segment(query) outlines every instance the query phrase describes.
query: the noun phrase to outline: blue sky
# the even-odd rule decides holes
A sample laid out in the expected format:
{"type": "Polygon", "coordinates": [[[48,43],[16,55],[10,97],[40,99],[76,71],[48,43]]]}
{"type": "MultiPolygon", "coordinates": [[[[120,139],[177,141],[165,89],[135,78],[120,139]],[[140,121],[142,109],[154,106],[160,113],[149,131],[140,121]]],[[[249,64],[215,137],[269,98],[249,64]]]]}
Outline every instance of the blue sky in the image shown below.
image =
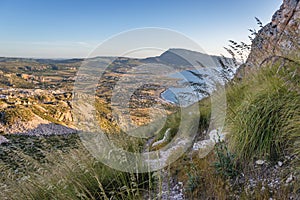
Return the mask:
{"type": "Polygon", "coordinates": [[[157,27],[166,28],[181,32],[195,41],[208,53],[215,54],[225,53],[223,47],[228,45],[228,40],[243,41],[248,42],[249,28],[257,28],[254,17],[258,17],[265,24],[271,20],[272,15],[279,7],[282,1],[278,0],[190,0],[183,1],[159,0],[144,1],[140,0],[124,1],[102,1],[62,0],[0,0],[0,56],[37,57],[62,58],[73,57],[85,57],[99,44],[111,36],[130,29],[146,27],[157,27]]]}

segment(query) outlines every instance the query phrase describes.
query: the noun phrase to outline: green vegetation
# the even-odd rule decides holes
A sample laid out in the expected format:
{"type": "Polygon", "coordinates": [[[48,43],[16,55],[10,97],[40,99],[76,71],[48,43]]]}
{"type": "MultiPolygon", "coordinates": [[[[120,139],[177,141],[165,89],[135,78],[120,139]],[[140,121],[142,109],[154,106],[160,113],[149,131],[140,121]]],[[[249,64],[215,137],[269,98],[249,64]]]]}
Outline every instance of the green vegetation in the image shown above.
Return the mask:
{"type": "MultiPolygon", "coordinates": [[[[95,160],[85,152],[74,150],[71,152],[72,158],[67,155],[62,155],[60,159],[64,161],[56,165],[44,174],[43,178],[37,178],[32,180],[31,184],[23,189],[22,193],[26,198],[35,199],[112,199],[142,199],[140,195],[142,190],[145,190],[148,185],[148,179],[147,174],[137,175],[139,174],[131,174],[122,172],[118,172],[110,168],[95,160]],[[55,176],[51,176],[51,174],[55,174],[55,176]]],[[[19,195],[15,198],[18,199],[19,195]]]]}
{"type": "MultiPolygon", "coordinates": [[[[19,136],[9,135],[6,137],[12,142],[8,144],[0,146],[0,168],[2,169],[1,182],[6,189],[0,192],[2,196],[8,197],[11,199],[75,199],[143,199],[145,193],[152,193],[157,182],[152,176],[152,173],[135,174],[129,173],[119,172],[109,168],[93,158],[81,143],[77,134],[73,135],[38,137],[19,136]]],[[[99,113],[99,122],[101,126],[105,127],[105,122],[108,133],[108,136],[115,145],[131,152],[139,152],[143,151],[146,140],[131,137],[119,130],[118,125],[114,124],[107,120],[107,115],[111,112],[109,108],[97,101],[96,102],[96,107],[99,113]]],[[[207,99],[200,108],[202,116],[206,116],[206,119],[200,119],[200,125],[199,130],[203,131],[207,128],[209,119],[208,116],[209,102],[207,99]]],[[[164,130],[170,128],[176,131],[180,122],[180,112],[176,112],[168,117],[164,130]]],[[[32,105],[33,113],[51,121],[54,119],[49,117],[54,113],[50,114],[48,118],[38,105],[32,105]]],[[[43,109],[50,110],[51,105],[43,105],[43,109]]]]}
{"type": "MultiPolygon", "coordinates": [[[[157,135],[156,134],[155,141],[157,141],[163,139],[164,135],[169,128],[170,130],[170,136],[167,141],[163,144],[158,146],[157,148],[159,148],[164,145],[169,143],[176,134],[178,131],[181,120],[181,114],[180,109],[176,109],[178,110],[174,110],[174,113],[169,115],[164,126],[157,135]]],[[[206,130],[208,129],[210,120],[210,111],[211,105],[210,98],[205,98],[199,102],[199,110],[200,116],[195,117],[199,118],[199,122],[198,133],[202,133],[206,130]]],[[[203,135],[202,134],[198,134],[197,137],[203,137],[203,135]]]]}
{"type": "MultiPolygon", "coordinates": [[[[93,158],[81,143],[78,135],[49,136],[45,137],[33,137],[8,135],[7,137],[12,143],[0,147],[0,151],[1,157],[0,162],[1,174],[0,178],[1,182],[1,187],[5,188],[0,193],[1,197],[9,197],[9,199],[143,199],[141,195],[149,190],[152,183],[151,173],[137,174],[121,172],[111,169],[93,158]]],[[[128,140],[122,140],[118,138],[119,143],[127,143],[128,149],[128,140]]],[[[129,148],[138,148],[137,144],[131,144],[129,148]]],[[[126,146],[123,144],[117,144],[120,146],[126,146]]]]}
{"type": "MultiPolygon", "coordinates": [[[[17,170],[16,175],[21,176],[29,175],[27,173],[35,170],[34,164],[40,164],[38,165],[49,163],[50,160],[46,158],[48,154],[53,153],[60,151],[64,153],[68,152],[73,148],[78,148],[78,135],[71,134],[69,135],[63,135],[39,137],[33,137],[18,135],[5,135],[6,138],[9,139],[10,143],[5,145],[0,145],[0,163],[5,166],[11,170],[17,170]]],[[[2,171],[4,176],[5,173],[6,175],[6,171],[2,171]]]]}
{"type": "MultiPolygon", "coordinates": [[[[279,161],[283,160],[285,156],[293,157],[292,163],[284,163],[284,182],[293,169],[300,169],[300,93],[299,89],[300,81],[299,65],[294,62],[279,60],[258,69],[253,69],[241,80],[234,80],[227,85],[227,116],[225,129],[229,137],[215,145],[214,151],[204,158],[200,159],[194,155],[186,154],[170,166],[170,176],[175,176],[185,184],[188,199],[229,199],[236,195],[243,199],[267,199],[271,198],[282,199],[289,193],[299,190],[300,186],[282,186],[271,194],[268,187],[261,182],[257,183],[254,193],[249,193],[243,183],[235,183],[244,174],[247,178],[255,176],[257,172],[253,164],[256,160],[260,159],[275,165],[279,161]]],[[[0,145],[0,167],[1,171],[0,180],[0,196],[14,199],[144,199],[143,194],[153,192],[158,184],[151,173],[140,174],[119,172],[109,168],[93,158],[80,142],[79,135],[74,135],[39,137],[31,137],[16,135],[9,135],[5,136],[11,143],[0,145]]],[[[53,123],[68,124],[58,120],[57,113],[68,112],[69,108],[65,97],[45,95],[35,97],[31,106],[19,105],[12,106],[8,102],[0,101],[0,106],[6,107],[0,111],[0,118],[6,126],[12,125],[17,121],[29,121],[36,115],[53,123]]],[[[142,139],[131,137],[124,133],[113,116],[109,104],[99,97],[95,103],[100,127],[106,132],[110,140],[117,146],[131,152],[141,152],[145,150],[146,139],[142,139]]],[[[170,129],[170,136],[166,142],[150,150],[156,150],[170,142],[177,132],[181,121],[181,113],[173,107],[168,107],[169,114],[164,126],[151,142],[162,140],[167,130],[170,129]]],[[[203,140],[203,132],[209,128],[211,107],[210,97],[199,102],[200,115],[197,140],[203,140]]],[[[66,64],[50,68],[40,69],[52,77],[53,85],[62,74],[56,74],[53,70],[72,67],[66,64]]],[[[27,87],[28,81],[24,82],[20,77],[15,77],[21,87],[27,87]]],[[[68,79],[74,73],[71,69],[66,75],[68,79]]],[[[15,69],[9,73],[17,73],[15,69]]],[[[5,82],[10,81],[6,76],[5,82]]]]}
{"type": "Polygon", "coordinates": [[[237,165],[234,161],[235,159],[235,155],[231,153],[228,149],[227,145],[225,141],[221,141],[219,140],[214,149],[215,151],[216,158],[216,162],[214,162],[214,167],[217,173],[218,174],[227,179],[228,178],[232,178],[236,177],[239,173],[239,170],[237,165]]]}
{"type": "MultiPolygon", "coordinates": [[[[294,159],[289,163],[285,163],[285,166],[274,173],[284,182],[290,174],[294,173],[294,179],[298,180],[300,165],[299,159],[300,151],[300,99],[299,86],[300,80],[299,65],[293,62],[283,62],[283,60],[277,60],[277,62],[270,63],[266,66],[257,69],[253,69],[241,80],[234,80],[228,83],[226,90],[227,94],[227,114],[225,130],[228,134],[225,141],[220,141],[215,146],[214,151],[204,158],[200,159],[195,155],[190,159],[187,155],[171,165],[171,172],[178,177],[179,180],[185,183],[187,199],[234,199],[238,197],[242,199],[267,199],[271,198],[280,199],[284,199],[291,194],[299,194],[300,185],[296,181],[290,185],[282,183],[277,189],[271,188],[259,178],[251,193],[246,184],[251,179],[259,175],[261,168],[255,165],[255,161],[259,159],[266,160],[271,168],[279,161],[285,160],[286,156],[294,159]]],[[[203,116],[202,120],[209,120],[209,114],[203,116]]],[[[203,106],[207,100],[198,102],[203,106]]],[[[207,114],[211,110],[207,109],[207,114]]]]}
{"type": "Polygon", "coordinates": [[[32,112],[36,115],[44,119],[49,121],[50,122],[58,124],[62,124],[62,122],[60,122],[52,116],[55,115],[56,112],[52,113],[51,114],[51,109],[53,112],[53,110],[55,111],[59,109],[57,109],[55,110],[49,106],[47,107],[50,108],[51,108],[50,113],[46,112],[43,110],[42,110],[38,107],[34,105],[34,106],[31,107],[32,112]]]}
{"type": "Polygon", "coordinates": [[[286,152],[288,148],[297,147],[292,145],[289,139],[293,135],[295,135],[294,130],[299,128],[300,93],[296,89],[299,79],[289,79],[290,82],[285,81],[291,70],[299,66],[292,67],[288,66],[278,71],[279,64],[273,66],[263,68],[255,72],[241,82],[228,87],[227,92],[229,107],[228,129],[231,134],[230,142],[231,150],[235,152],[238,158],[243,162],[247,162],[254,158],[264,158],[275,161],[281,158],[286,152]]]}
{"type": "Polygon", "coordinates": [[[21,106],[16,106],[4,110],[0,110],[1,116],[2,116],[2,120],[5,125],[11,125],[20,120],[21,121],[28,121],[32,119],[33,115],[32,111],[28,108],[21,106]]]}

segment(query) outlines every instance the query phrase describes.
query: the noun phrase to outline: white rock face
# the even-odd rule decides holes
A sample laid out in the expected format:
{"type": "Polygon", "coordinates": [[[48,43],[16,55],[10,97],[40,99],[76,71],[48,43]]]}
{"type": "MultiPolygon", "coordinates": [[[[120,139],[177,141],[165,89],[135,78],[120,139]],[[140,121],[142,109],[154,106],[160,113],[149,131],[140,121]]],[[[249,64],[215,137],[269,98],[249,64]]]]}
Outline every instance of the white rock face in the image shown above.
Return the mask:
{"type": "Polygon", "coordinates": [[[160,140],[153,143],[152,146],[153,147],[159,146],[160,145],[166,142],[167,142],[168,138],[169,140],[170,134],[170,130],[172,129],[168,128],[165,133],[163,139],[160,140]]]}
{"type": "Polygon", "coordinates": [[[251,51],[247,60],[246,65],[239,69],[238,76],[242,75],[248,72],[252,68],[261,66],[261,64],[269,60],[271,61],[277,57],[284,57],[295,61],[300,59],[299,49],[300,35],[300,0],[284,0],[280,8],[272,17],[272,21],[265,26],[259,31],[252,44],[251,51]]]}
{"type": "Polygon", "coordinates": [[[3,136],[0,135],[0,145],[5,143],[9,143],[9,140],[3,136]]]}
{"type": "Polygon", "coordinates": [[[263,160],[257,160],[255,163],[258,165],[262,165],[266,162],[263,160]]]}
{"type": "Polygon", "coordinates": [[[286,182],[287,184],[291,182],[293,179],[293,175],[291,174],[286,180],[286,182]]]}
{"type": "Polygon", "coordinates": [[[217,142],[219,142],[224,141],[225,137],[225,133],[221,133],[217,130],[212,130],[209,134],[210,140],[217,142]]]}
{"type": "Polygon", "coordinates": [[[217,130],[213,130],[207,135],[209,135],[209,139],[196,142],[197,143],[194,143],[192,150],[197,152],[199,157],[199,158],[203,158],[209,154],[213,149],[216,143],[219,142],[224,141],[225,139],[225,133],[221,133],[217,130]]]}

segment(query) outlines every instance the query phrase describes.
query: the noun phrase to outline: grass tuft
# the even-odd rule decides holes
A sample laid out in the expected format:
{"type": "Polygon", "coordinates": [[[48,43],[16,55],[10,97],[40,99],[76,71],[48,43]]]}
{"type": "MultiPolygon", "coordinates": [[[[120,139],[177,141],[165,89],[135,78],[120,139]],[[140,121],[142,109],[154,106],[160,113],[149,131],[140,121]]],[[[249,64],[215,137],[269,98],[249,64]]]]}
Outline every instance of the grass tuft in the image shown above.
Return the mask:
{"type": "Polygon", "coordinates": [[[285,78],[290,74],[288,70],[284,70],[278,71],[278,65],[273,66],[260,69],[248,77],[238,85],[233,85],[228,88],[229,114],[228,122],[231,135],[230,142],[231,149],[237,156],[238,160],[245,161],[249,161],[255,158],[265,158],[272,161],[275,161],[281,158],[289,148],[293,148],[295,153],[299,152],[299,146],[296,145],[299,140],[299,125],[300,95],[295,86],[296,80],[288,83],[285,78]],[[291,138],[294,140],[292,145],[291,138]]]}

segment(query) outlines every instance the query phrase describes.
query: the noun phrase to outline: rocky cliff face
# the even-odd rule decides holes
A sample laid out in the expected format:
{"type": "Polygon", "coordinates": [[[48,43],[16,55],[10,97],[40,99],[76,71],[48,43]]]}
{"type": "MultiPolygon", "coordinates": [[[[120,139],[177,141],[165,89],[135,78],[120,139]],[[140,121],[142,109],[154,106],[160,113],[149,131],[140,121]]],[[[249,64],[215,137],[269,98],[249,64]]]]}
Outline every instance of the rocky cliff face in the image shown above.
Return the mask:
{"type": "Polygon", "coordinates": [[[245,66],[248,71],[252,67],[261,66],[266,62],[275,59],[281,58],[283,57],[289,60],[298,62],[300,59],[300,0],[284,0],[280,8],[273,16],[272,21],[261,29],[258,33],[252,44],[252,49],[245,66]]]}

